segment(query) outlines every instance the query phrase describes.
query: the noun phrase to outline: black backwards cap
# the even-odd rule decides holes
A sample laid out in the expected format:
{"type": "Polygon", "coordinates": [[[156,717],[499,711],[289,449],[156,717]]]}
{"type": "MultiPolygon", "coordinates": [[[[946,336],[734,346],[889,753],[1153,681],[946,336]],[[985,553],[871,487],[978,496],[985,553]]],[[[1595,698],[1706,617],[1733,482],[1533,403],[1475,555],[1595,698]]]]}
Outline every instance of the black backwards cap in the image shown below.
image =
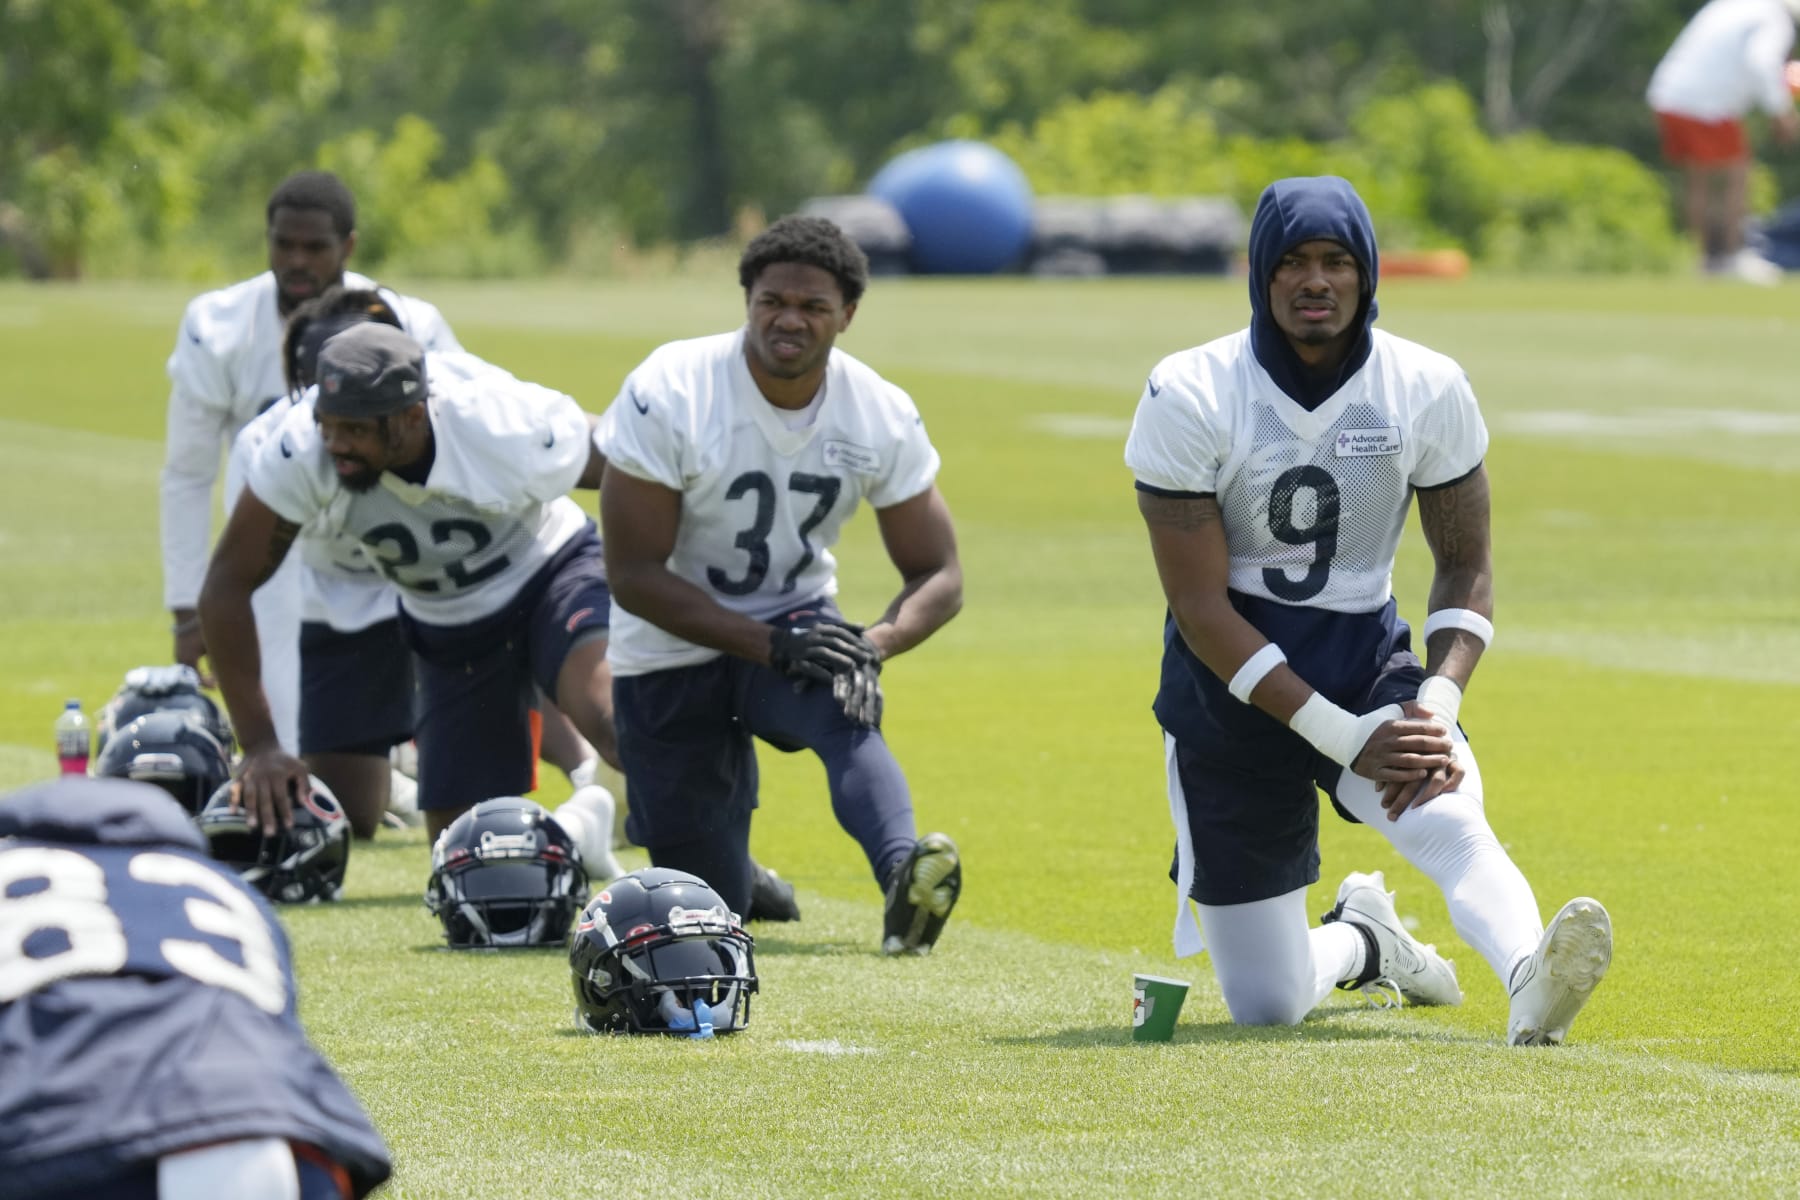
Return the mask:
{"type": "Polygon", "coordinates": [[[295,368],[299,387],[309,386],[318,382],[318,362],[320,353],[326,341],[349,328],[372,319],[366,312],[356,311],[320,317],[309,322],[301,333],[296,352],[295,368]]]}
{"type": "Polygon", "coordinates": [[[318,352],[315,411],[322,415],[349,418],[381,418],[426,400],[427,392],[422,347],[407,334],[383,323],[364,320],[330,337],[318,352]]]}

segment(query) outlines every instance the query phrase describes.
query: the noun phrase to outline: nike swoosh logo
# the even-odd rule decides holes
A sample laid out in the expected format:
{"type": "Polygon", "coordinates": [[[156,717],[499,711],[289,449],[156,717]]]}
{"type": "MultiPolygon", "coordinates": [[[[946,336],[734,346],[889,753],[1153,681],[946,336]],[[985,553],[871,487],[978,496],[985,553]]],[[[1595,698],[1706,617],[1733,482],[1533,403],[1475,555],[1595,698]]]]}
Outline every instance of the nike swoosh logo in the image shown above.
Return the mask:
{"type": "Polygon", "coordinates": [[[1153,377],[1147,380],[1147,388],[1152,399],[1160,394],[1160,388],[1155,382],[1153,377]]]}
{"type": "Polygon", "coordinates": [[[649,406],[638,400],[634,391],[627,393],[633,405],[640,414],[647,415],[649,411],[649,406]]]}
{"type": "Polygon", "coordinates": [[[292,450],[287,436],[283,435],[280,439],[279,444],[279,448],[281,453],[284,458],[292,458],[292,450]]]}
{"type": "Polygon", "coordinates": [[[197,345],[202,344],[202,340],[199,335],[195,333],[190,329],[186,329],[185,331],[192,342],[197,345]]]}
{"type": "Polygon", "coordinates": [[[547,432],[543,447],[547,449],[554,447],[555,437],[554,429],[547,432]]]}

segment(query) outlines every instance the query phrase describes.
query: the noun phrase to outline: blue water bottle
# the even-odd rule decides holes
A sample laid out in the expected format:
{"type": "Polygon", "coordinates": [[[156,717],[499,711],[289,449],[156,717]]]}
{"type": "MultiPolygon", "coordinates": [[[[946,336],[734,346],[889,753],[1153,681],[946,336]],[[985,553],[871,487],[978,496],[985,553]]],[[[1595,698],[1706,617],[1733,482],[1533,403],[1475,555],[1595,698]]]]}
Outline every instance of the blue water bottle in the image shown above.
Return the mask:
{"type": "Polygon", "coordinates": [[[91,749],[91,727],[78,699],[69,699],[54,724],[56,750],[62,775],[85,775],[88,771],[91,749]]]}

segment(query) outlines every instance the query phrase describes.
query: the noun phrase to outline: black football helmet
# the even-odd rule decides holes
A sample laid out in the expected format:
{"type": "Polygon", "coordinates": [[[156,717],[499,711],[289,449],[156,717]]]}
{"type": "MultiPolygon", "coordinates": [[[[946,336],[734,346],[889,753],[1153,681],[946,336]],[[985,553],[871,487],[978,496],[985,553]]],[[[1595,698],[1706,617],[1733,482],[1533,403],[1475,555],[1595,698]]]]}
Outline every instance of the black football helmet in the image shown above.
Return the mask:
{"type": "Polygon", "coordinates": [[[147,713],[118,728],[94,760],[94,775],[137,780],[158,784],[170,793],[191,814],[197,814],[210,796],[230,779],[231,769],[226,750],[192,713],[181,709],[147,713]]]}
{"type": "Polygon", "coordinates": [[[518,796],[484,800],[457,818],[439,837],[433,849],[431,875],[425,897],[426,906],[441,920],[448,944],[453,948],[546,946],[562,944],[573,918],[586,900],[589,884],[576,844],[543,806],[518,796]]]}
{"type": "Polygon", "coordinates": [[[190,666],[176,664],[165,666],[141,666],[128,670],[121,685],[100,711],[96,720],[96,753],[101,752],[114,734],[135,719],[155,711],[183,711],[191,713],[223,747],[229,760],[234,752],[234,738],[230,725],[219,705],[203,692],[198,674],[190,666]]]}
{"type": "Polygon", "coordinates": [[[351,825],[334,795],[318,777],[309,775],[311,786],[292,806],[292,829],[271,831],[249,828],[246,810],[234,806],[230,782],[215,790],[194,821],[209,844],[211,856],[273,901],[284,904],[337,899],[342,890],[351,846],[351,825]]]}
{"type": "Polygon", "coordinates": [[[741,1031],[750,1019],[750,996],[758,990],[752,939],[718,893],[695,875],[664,868],[647,868],[614,880],[583,909],[571,942],[570,953],[578,1025],[593,1033],[681,1034],[698,1037],[741,1031]]]}

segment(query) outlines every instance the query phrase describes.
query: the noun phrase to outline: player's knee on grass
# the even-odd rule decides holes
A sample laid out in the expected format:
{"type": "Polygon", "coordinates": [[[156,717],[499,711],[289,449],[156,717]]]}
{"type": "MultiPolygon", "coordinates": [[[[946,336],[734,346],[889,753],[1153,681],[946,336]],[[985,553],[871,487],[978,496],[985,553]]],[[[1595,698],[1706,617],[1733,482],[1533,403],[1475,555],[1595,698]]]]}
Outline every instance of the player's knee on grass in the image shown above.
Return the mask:
{"type": "Polygon", "coordinates": [[[1295,1025],[1301,1022],[1314,1006],[1311,978],[1301,979],[1284,978],[1281,973],[1272,971],[1232,972],[1229,984],[1225,972],[1219,972],[1221,991],[1234,1024],[1252,1026],[1295,1025]]]}
{"type": "Polygon", "coordinates": [[[331,752],[304,755],[308,768],[328,786],[341,805],[356,837],[362,839],[372,838],[380,827],[390,796],[391,771],[388,757],[375,755],[331,752]]]}

